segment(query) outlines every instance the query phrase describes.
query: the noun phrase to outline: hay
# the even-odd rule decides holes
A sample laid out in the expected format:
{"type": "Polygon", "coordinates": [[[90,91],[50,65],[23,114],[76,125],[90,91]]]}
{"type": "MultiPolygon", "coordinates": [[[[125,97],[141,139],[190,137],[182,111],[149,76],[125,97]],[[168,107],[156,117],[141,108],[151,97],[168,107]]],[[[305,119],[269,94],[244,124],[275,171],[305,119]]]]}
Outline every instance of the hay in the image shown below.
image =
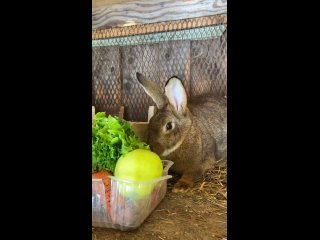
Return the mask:
{"type": "MultiPolygon", "coordinates": [[[[216,215],[220,216],[224,219],[226,219],[227,213],[227,167],[216,166],[205,173],[203,177],[200,181],[196,182],[194,187],[183,193],[179,193],[171,194],[174,185],[178,180],[180,176],[173,174],[173,178],[168,181],[168,192],[166,196],[175,203],[177,218],[176,220],[182,222],[187,219],[190,219],[190,214],[196,216],[195,220],[200,222],[207,221],[208,216],[216,215]],[[186,199],[181,204],[177,204],[181,198],[186,199]]],[[[170,217],[170,213],[166,211],[167,216],[170,217]]]]}
{"type": "Polygon", "coordinates": [[[213,204],[211,210],[215,210],[218,215],[227,214],[227,168],[218,166],[209,170],[205,173],[203,179],[195,184],[195,186],[185,194],[190,195],[188,196],[194,195],[198,196],[194,198],[194,202],[200,204],[206,201],[208,201],[213,204]]]}

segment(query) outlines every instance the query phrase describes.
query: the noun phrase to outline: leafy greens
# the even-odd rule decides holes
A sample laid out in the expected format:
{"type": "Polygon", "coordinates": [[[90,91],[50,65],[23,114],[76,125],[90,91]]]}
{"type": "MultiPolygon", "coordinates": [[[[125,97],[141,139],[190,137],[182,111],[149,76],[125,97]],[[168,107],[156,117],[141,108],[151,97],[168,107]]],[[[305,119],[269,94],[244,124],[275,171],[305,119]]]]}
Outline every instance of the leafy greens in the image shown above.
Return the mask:
{"type": "Polygon", "coordinates": [[[94,125],[92,131],[92,171],[100,171],[105,170],[109,171],[114,172],[116,164],[119,158],[129,152],[136,149],[150,149],[148,145],[140,140],[135,134],[128,122],[117,117],[110,116],[110,114],[107,118],[105,112],[98,112],[94,117],[94,125]]]}

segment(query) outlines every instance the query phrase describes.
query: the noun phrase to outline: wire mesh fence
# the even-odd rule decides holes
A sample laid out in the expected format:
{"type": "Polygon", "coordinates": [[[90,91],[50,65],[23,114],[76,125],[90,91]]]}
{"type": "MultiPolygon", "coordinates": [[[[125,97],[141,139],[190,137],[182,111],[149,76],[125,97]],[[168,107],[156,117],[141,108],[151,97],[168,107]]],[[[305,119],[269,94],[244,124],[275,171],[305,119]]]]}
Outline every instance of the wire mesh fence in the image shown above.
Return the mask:
{"type": "Polygon", "coordinates": [[[124,119],[132,121],[147,121],[148,107],[154,104],[138,83],[136,77],[136,72],[141,72],[151,80],[157,83],[163,88],[167,79],[174,75],[179,77],[186,89],[188,97],[192,97],[207,93],[222,95],[227,95],[227,26],[226,15],[215,16],[151,24],[138,25],[119,28],[102,29],[93,31],[92,52],[92,105],[99,111],[114,112],[124,105],[124,119]]]}

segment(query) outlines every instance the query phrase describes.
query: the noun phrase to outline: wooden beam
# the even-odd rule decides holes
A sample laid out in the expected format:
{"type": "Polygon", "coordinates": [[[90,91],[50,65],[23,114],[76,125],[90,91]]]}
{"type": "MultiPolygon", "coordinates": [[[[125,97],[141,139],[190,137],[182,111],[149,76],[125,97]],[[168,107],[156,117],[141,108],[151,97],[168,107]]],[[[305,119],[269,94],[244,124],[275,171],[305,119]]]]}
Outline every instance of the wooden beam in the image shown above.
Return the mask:
{"type": "Polygon", "coordinates": [[[92,7],[95,8],[106,6],[109,6],[115,4],[123,4],[128,3],[136,0],[92,0],[92,7]]]}
{"type": "Polygon", "coordinates": [[[225,13],[227,12],[227,0],[159,0],[161,1],[153,0],[146,0],[120,1],[95,0],[97,2],[93,3],[92,16],[92,28],[94,29],[116,27],[121,27],[141,24],[152,23],[185,19],[215,15],[225,13]]]}
{"type": "Polygon", "coordinates": [[[202,28],[208,26],[216,25],[227,24],[227,14],[218,14],[220,15],[209,16],[189,19],[187,20],[178,20],[167,22],[157,23],[153,23],[128,27],[125,28],[126,30],[120,27],[116,28],[96,29],[92,30],[92,40],[103,39],[121,37],[136,35],[147,34],[152,34],[154,33],[161,34],[161,32],[166,32],[171,31],[188,29],[195,28],[202,28]]]}

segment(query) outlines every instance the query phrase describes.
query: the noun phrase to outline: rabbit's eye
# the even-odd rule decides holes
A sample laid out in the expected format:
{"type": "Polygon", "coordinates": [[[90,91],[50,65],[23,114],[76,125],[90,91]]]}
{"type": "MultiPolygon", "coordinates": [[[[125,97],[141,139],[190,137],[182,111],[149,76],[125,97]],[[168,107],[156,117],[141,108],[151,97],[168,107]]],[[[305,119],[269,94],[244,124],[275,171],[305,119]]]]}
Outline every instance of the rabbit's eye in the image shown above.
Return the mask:
{"type": "Polygon", "coordinates": [[[170,122],[169,121],[166,125],[166,130],[171,130],[172,128],[172,123],[170,122]]]}

